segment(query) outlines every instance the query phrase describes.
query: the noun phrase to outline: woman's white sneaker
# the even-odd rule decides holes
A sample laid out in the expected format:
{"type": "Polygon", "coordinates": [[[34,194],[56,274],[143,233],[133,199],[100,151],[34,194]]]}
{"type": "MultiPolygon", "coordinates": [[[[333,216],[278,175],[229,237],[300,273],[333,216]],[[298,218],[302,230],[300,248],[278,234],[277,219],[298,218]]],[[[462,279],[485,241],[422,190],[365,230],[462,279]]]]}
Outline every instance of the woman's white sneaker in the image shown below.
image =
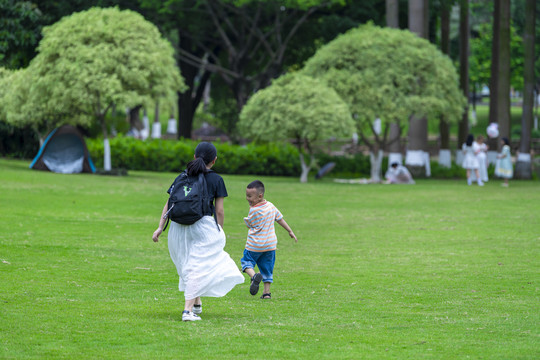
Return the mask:
{"type": "Polygon", "coordinates": [[[185,310],[182,313],[182,321],[197,321],[202,319],[197,315],[192,312],[185,310]]]}
{"type": "Polygon", "coordinates": [[[202,313],[202,304],[198,305],[194,305],[193,308],[193,313],[198,315],[202,313]]]}

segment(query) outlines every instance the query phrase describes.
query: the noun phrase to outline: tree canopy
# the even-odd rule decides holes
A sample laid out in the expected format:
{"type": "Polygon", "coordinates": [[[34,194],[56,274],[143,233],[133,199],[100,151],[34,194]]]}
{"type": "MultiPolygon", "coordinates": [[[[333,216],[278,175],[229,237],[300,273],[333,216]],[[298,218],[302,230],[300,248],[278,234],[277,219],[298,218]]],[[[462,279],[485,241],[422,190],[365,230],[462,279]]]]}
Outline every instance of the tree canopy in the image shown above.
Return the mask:
{"type": "MultiPolygon", "coordinates": [[[[318,80],[294,73],[285,75],[274,81],[272,85],[255,93],[248,101],[241,112],[238,127],[242,136],[263,141],[283,141],[287,139],[295,139],[301,150],[305,150],[313,156],[312,145],[314,141],[327,139],[331,137],[350,136],[354,130],[354,123],[351,117],[349,108],[333,89],[327,87],[318,80]]],[[[302,181],[307,181],[307,173],[313,162],[307,168],[301,156],[302,166],[304,170],[302,181]]]]}
{"type": "Polygon", "coordinates": [[[43,19],[43,15],[36,5],[29,1],[0,0],[0,66],[4,66],[10,68],[26,67],[35,54],[35,48],[39,40],[43,19]]]}
{"type": "Polygon", "coordinates": [[[51,26],[44,28],[43,32],[44,36],[38,47],[38,54],[25,71],[28,78],[20,85],[32,84],[25,95],[28,103],[33,105],[34,118],[42,121],[55,115],[59,117],[58,121],[66,121],[66,116],[73,122],[86,123],[95,119],[104,120],[104,116],[114,104],[129,107],[146,103],[157,98],[172,100],[175,96],[175,91],[184,87],[182,79],[176,66],[171,45],[163,39],[155,26],[145,20],[140,14],[127,10],[94,8],[64,18],[51,26]]]}
{"type": "Polygon", "coordinates": [[[405,30],[382,28],[369,24],[349,31],[322,47],[312,58],[307,61],[302,73],[322,80],[336,91],[348,105],[357,123],[358,129],[361,133],[376,134],[372,126],[373,120],[378,117],[382,120],[383,125],[398,121],[407,120],[411,115],[432,117],[443,113],[449,121],[457,121],[461,115],[466,101],[459,90],[457,73],[450,59],[429,42],[405,30]]]}

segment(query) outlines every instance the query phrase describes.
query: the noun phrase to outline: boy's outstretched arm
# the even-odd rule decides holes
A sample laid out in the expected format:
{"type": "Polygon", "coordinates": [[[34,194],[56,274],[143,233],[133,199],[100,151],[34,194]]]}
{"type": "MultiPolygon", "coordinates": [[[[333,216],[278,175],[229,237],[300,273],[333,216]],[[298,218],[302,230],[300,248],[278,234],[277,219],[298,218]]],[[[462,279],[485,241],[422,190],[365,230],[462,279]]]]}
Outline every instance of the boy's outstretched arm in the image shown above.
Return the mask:
{"type": "Polygon", "coordinates": [[[289,226],[284,219],[283,217],[282,219],[281,219],[277,221],[279,225],[280,225],[289,233],[290,237],[294,239],[296,243],[297,242],[298,242],[297,238],[293,231],[292,230],[289,226]]]}

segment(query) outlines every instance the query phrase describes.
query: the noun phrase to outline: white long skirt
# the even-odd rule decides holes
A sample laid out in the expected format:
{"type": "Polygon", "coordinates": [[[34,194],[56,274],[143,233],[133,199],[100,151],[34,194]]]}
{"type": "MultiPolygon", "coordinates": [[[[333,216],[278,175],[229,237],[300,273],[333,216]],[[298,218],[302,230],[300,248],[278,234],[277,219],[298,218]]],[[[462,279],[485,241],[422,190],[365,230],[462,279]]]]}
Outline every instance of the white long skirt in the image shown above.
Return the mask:
{"type": "Polygon", "coordinates": [[[215,297],[221,297],[227,294],[235,286],[244,282],[244,277],[235,263],[224,249],[226,241],[225,233],[221,227],[219,232],[214,218],[210,216],[205,216],[192,225],[182,225],[171,221],[168,236],[168,245],[171,258],[175,265],[179,276],[179,290],[184,292],[185,299],[189,300],[200,296],[215,297]]]}
{"type": "MultiPolygon", "coordinates": [[[[487,157],[485,153],[479,153],[477,156],[479,167],[478,169],[480,178],[483,182],[487,182],[489,180],[488,178],[487,161],[487,157]]],[[[476,181],[476,175],[474,171],[472,171],[471,174],[471,179],[472,181],[476,181]]]]}

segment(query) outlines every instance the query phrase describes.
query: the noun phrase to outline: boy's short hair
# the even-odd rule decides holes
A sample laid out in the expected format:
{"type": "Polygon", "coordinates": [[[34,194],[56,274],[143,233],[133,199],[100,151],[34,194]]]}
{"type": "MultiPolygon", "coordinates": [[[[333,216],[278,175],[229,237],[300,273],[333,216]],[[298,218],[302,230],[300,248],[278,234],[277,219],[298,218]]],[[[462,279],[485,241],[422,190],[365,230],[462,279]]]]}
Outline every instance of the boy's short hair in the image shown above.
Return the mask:
{"type": "Polygon", "coordinates": [[[265,190],[264,184],[260,181],[259,180],[255,180],[248,184],[247,188],[250,189],[251,189],[255,188],[259,194],[264,194],[265,190]]]}

